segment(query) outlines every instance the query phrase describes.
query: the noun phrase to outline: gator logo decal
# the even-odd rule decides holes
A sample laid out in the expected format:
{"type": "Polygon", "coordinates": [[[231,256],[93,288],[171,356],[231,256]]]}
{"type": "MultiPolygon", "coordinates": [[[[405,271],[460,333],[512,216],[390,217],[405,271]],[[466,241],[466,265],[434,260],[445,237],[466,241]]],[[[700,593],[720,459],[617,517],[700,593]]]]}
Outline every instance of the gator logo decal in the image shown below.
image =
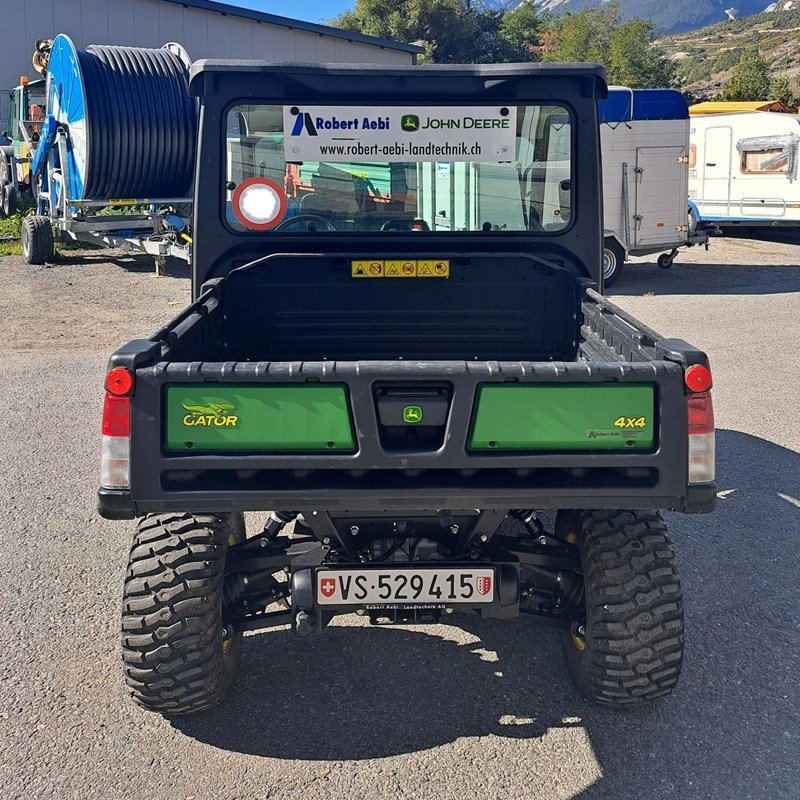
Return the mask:
{"type": "Polygon", "coordinates": [[[202,426],[211,427],[236,427],[238,423],[238,416],[227,413],[235,410],[236,406],[228,402],[211,402],[207,404],[196,403],[189,401],[182,404],[184,410],[188,412],[182,419],[183,426],[192,427],[198,427],[202,426]]]}

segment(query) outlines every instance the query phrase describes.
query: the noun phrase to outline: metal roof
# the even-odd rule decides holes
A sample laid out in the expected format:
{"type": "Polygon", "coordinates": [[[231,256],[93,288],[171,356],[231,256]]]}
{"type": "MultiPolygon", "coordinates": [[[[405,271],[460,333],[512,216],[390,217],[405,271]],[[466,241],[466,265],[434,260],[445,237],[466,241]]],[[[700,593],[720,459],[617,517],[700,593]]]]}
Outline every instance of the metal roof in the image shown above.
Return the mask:
{"type": "Polygon", "coordinates": [[[260,60],[200,59],[192,65],[190,73],[190,87],[195,96],[202,96],[206,90],[201,79],[202,75],[232,73],[242,77],[249,75],[278,76],[293,79],[293,89],[301,88],[311,94],[347,94],[354,87],[346,81],[330,82],[327,78],[356,78],[362,81],[360,91],[366,96],[373,96],[374,85],[368,84],[369,89],[365,93],[363,81],[367,79],[375,83],[396,78],[410,79],[404,84],[392,83],[394,94],[404,98],[416,91],[415,100],[421,102],[425,96],[437,96],[436,81],[446,81],[459,80],[465,96],[474,96],[479,92],[488,99],[492,97],[518,97],[531,98],[534,85],[537,99],[551,90],[548,81],[562,79],[581,79],[583,96],[589,91],[594,98],[605,98],[607,94],[605,69],[600,65],[589,63],[526,62],[522,63],[393,65],[383,64],[339,64],[288,62],[276,63],[260,60]],[[421,83],[410,80],[423,77],[431,78],[423,95],[421,83]],[[521,94],[520,81],[525,84],[528,92],[521,94]]]}
{"type": "Polygon", "coordinates": [[[319,24],[294,19],[232,5],[214,0],[164,0],[162,1],[211,12],[248,19],[254,21],[292,29],[306,31],[320,35],[358,42],[383,48],[418,54],[425,52],[423,47],[381,38],[319,24]]]}
{"type": "MultiPolygon", "coordinates": [[[[285,74],[296,73],[343,75],[350,74],[372,74],[379,75],[395,73],[403,76],[429,74],[443,76],[498,78],[507,77],[537,77],[542,78],[583,77],[592,76],[602,80],[604,97],[606,86],[606,72],[604,67],[594,63],[535,62],[475,64],[429,64],[415,65],[316,63],[296,62],[273,63],[264,60],[212,59],[200,59],[192,66],[192,75],[208,72],[256,72],[285,74]]],[[[185,0],[166,0],[170,2],[185,2],[185,0]]]]}
{"type": "Polygon", "coordinates": [[[709,101],[697,103],[689,108],[689,115],[694,116],[712,114],[739,113],[759,111],[793,113],[797,113],[797,109],[788,106],[778,101],[709,101]]]}

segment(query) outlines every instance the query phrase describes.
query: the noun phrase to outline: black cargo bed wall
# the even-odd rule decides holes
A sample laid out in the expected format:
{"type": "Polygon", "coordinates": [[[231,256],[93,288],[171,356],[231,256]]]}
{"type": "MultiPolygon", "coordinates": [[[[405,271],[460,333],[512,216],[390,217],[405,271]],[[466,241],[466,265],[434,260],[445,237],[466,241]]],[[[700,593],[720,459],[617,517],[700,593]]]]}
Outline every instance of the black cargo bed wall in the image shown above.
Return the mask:
{"type": "Polygon", "coordinates": [[[195,313],[191,313],[177,325],[171,324],[165,330],[163,341],[165,346],[162,352],[163,359],[170,362],[181,362],[204,361],[208,362],[228,360],[227,332],[228,326],[219,297],[221,293],[218,287],[215,297],[208,297],[194,304],[195,313]]]}
{"type": "Polygon", "coordinates": [[[576,354],[578,294],[575,278],[565,269],[553,268],[526,254],[494,254],[451,259],[450,278],[353,278],[349,258],[294,254],[271,256],[257,264],[234,271],[220,283],[220,309],[208,319],[203,336],[199,332],[171,352],[171,360],[216,359],[242,361],[415,359],[574,360],[576,354]]]}

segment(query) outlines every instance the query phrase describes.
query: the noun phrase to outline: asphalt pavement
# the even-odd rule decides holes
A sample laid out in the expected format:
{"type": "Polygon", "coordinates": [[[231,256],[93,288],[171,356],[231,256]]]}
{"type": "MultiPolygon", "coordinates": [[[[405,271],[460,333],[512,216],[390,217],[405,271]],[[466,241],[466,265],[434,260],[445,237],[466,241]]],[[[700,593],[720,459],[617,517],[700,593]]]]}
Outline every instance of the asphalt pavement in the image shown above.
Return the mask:
{"type": "Polygon", "coordinates": [[[127,697],[121,673],[118,630],[122,580],[134,523],[102,521],[95,509],[103,371],[109,352],[132,337],[147,335],[179,311],[188,298],[188,270],[178,264],[156,279],[147,260],[92,253],[46,268],[27,267],[19,258],[1,258],[0,313],[0,614],[5,626],[0,649],[0,798],[120,798],[140,800],[255,798],[522,798],[775,800],[800,796],[800,592],[797,563],[800,546],[800,246],[739,240],[714,240],[710,250],[681,254],[670,272],[644,261],[630,266],[614,293],[623,306],[652,327],[705,348],[713,362],[720,496],[718,511],[708,516],[667,515],[679,558],[687,616],[686,663],[677,693],[654,708],[622,714],[595,708],[580,700],[567,680],[555,633],[522,620],[493,622],[453,616],[454,626],[371,628],[355,617],[342,618],[320,638],[300,641],[286,630],[247,636],[237,687],[225,706],[204,715],[170,722],[136,707],[127,697]]]}

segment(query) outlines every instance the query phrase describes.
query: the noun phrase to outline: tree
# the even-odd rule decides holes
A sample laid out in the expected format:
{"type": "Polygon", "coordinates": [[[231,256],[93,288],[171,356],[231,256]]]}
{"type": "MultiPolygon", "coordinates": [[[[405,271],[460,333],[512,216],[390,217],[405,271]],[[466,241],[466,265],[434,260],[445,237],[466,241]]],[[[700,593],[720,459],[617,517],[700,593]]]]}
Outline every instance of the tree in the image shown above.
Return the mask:
{"type": "Polygon", "coordinates": [[[723,88],[722,99],[729,101],[764,101],[775,98],[770,97],[770,83],[769,66],[758,48],[751,48],[743,52],[728,82],[723,88]]]}
{"type": "Polygon", "coordinates": [[[786,73],[782,73],[771,78],[768,95],[768,99],[781,102],[790,107],[796,107],[798,104],[798,100],[793,91],[786,73]]]}
{"type": "Polygon", "coordinates": [[[499,36],[505,48],[505,55],[508,60],[523,61],[534,61],[539,59],[538,53],[541,33],[546,24],[546,20],[533,3],[526,1],[512,11],[507,12],[502,16],[499,26],[499,36]]]}
{"type": "Polygon", "coordinates": [[[356,0],[355,8],[329,21],[332,26],[358,31],[365,34],[419,44],[427,50],[420,61],[433,61],[441,63],[469,63],[498,60],[498,34],[500,15],[479,11],[471,0],[356,0]]]}
{"type": "Polygon", "coordinates": [[[610,31],[620,25],[615,6],[607,6],[600,8],[589,8],[575,14],[567,13],[560,17],[554,18],[542,37],[542,60],[550,61],[607,63],[610,31]]]}
{"type": "Polygon", "coordinates": [[[610,80],[616,84],[632,87],[669,87],[675,80],[675,71],[672,62],[665,58],[652,40],[653,23],[638,19],[633,19],[612,31],[610,35],[607,67],[610,80]]]}
{"type": "Polygon", "coordinates": [[[586,61],[599,63],[605,66],[611,83],[638,88],[667,87],[674,82],[674,67],[653,42],[653,25],[649,22],[634,18],[624,23],[620,19],[617,5],[610,4],[603,7],[585,9],[579,13],[569,14],[553,19],[548,29],[541,34],[541,51],[543,59],[549,61],[586,61]]]}

